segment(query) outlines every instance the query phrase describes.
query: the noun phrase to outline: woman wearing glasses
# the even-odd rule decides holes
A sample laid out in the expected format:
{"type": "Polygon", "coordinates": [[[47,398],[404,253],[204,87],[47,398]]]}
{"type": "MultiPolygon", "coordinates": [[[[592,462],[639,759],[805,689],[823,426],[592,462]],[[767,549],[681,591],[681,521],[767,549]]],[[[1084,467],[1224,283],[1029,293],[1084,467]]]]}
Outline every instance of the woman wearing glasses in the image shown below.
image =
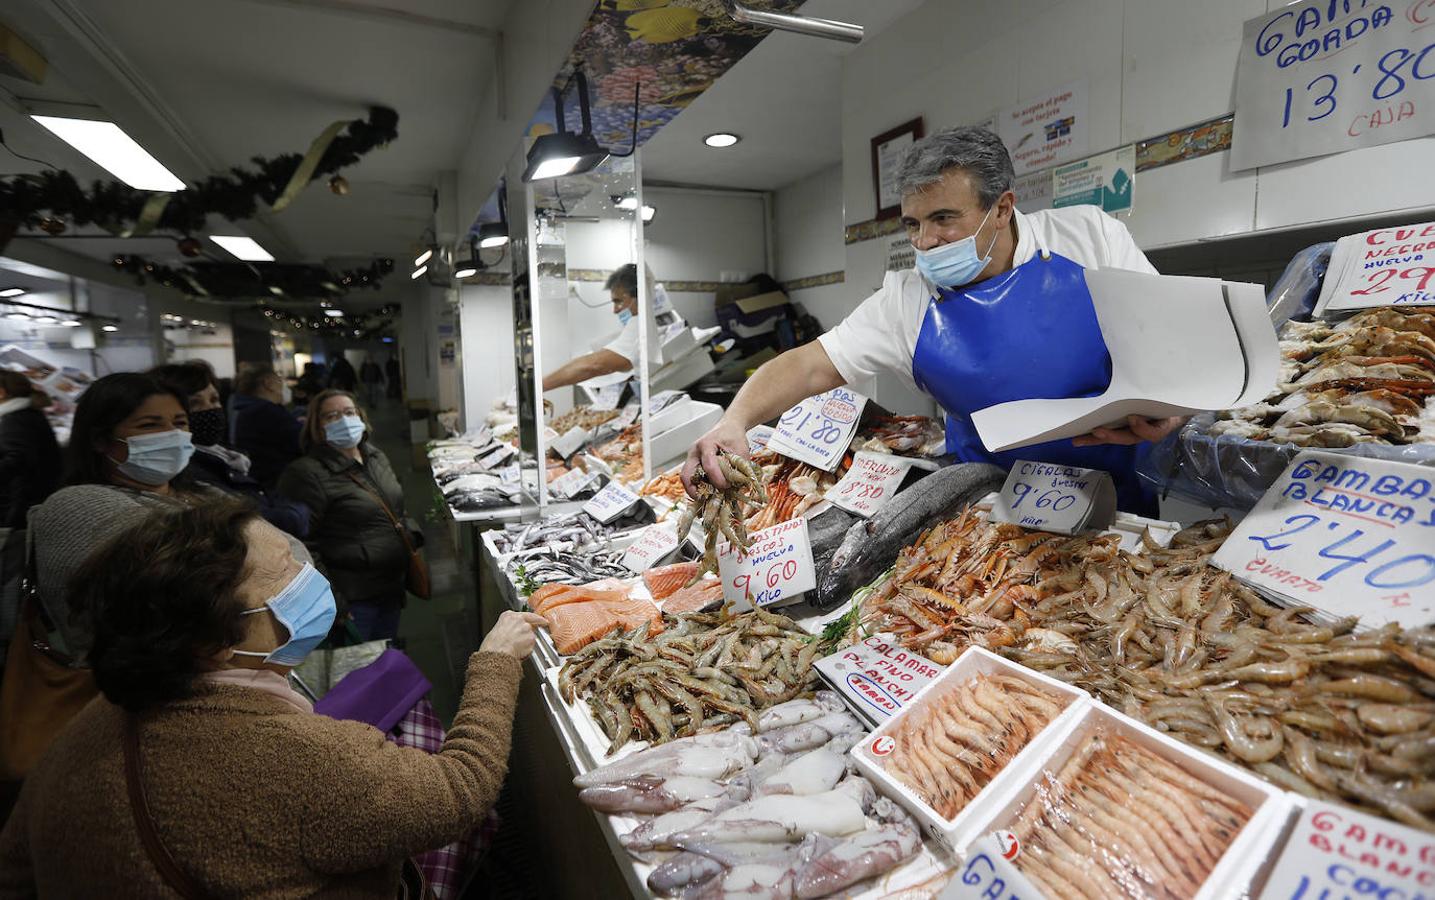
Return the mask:
{"type": "Polygon", "coordinates": [[[402,488],[386,456],[371,443],[368,420],[350,392],[326,389],[312,398],[300,440],[305,455],[288,465],[277,483],[278,494],[304,504],[312,511],[307,543],[316,563],[330,580],[342,614],[346,609],[363,640],[391,639],[397,636],[400,613],[406,599],[406,583],[412,548],[421,545],[421,533],[405,519],[402,488]]]}

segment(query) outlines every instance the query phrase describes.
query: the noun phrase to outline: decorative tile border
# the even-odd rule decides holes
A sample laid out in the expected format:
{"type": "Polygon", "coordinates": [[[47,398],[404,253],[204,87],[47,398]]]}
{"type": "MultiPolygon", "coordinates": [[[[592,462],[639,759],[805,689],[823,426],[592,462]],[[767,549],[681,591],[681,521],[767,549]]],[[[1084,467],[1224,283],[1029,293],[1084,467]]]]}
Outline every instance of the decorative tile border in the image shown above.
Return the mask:
{"type": "MultiPolygon", "coordinates": [[[[1140,172],[1228,150],[1232,140],[1234,112],[1200,123],[1179,129],[1136,143],[1137,164],[1135,169],[1140,172]]],[[[902,230],[900,218],[869,220],[844,227],[844,243],[848,245],[889,235],[902,230]]]]}
{"type": "Polygon", "coordinates": [[[661,283],[668,292],[695,293],[716,293],[724,283],[717,281],[699,281],[695,280],[689,281],[662,279],[661,283]]]}
{"type": "Polygon", "coordinates": [[[845,282],[845,271],[835,271],[786,281],[782,282],[782,287],[789,292],[845,282]]]}
{"type": "Polygon", "coordinates": [[[611,270],[567,268],[567,276],[569,280],[583,282],[597,282],[601,283],[606,282],[607,278],[611,275],[611,270]]]}

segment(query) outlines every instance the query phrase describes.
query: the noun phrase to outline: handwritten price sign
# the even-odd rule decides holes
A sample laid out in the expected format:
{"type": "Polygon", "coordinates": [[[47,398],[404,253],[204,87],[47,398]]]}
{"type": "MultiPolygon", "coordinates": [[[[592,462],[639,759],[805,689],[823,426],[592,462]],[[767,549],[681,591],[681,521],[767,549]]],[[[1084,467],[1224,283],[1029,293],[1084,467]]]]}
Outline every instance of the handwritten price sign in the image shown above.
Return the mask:
{"type": "Polygon", "coordinates": [[[959,873],[938,896],[940,900],[1038,900],[1048,895],[1038,891],[1013,863],[1021,854],[1020,844],[1010,832],[999,832],[984,836],[973,844],[966,854],[966,863],[959,873]]]}
{"type": "Polygon", "coordinates": [[[864,517],[870,517],[887,503],[895,493],[913,464],[910,460],[888,454],[883,454],[860,451],[855,456],[851,468],[825,497],[834,504],[864,517]]]}
{"type": "Polygon", "coordinates": [[[857,710],[873,724],[879,724],[899,711],[914,698],[917,693],[946,668],[900,646],[896,636],[888,634],[876,634],[868,637],[861,642],[816,661],[815,666],[822,677],[837,690],[847,696],[857,710]]]}
{"type": "Polygon", "coordinates": [[[639,496],[617,481],[611,481],[581,508],[600,523],[606,524],[619,516],[639,501],[639,496]]]}
{"type": "Polygon", "coordinates": [[[843,387],[805,399],[784,413],[767,443],[768,449],[829,472],[835,469],[850,443],[867,398],[847,388],[843,387]]]}
{"type": "Polygon", "coordinates": [[[1335,617],[1359,615],[1364,626],[1377,627],[1393,621],[1407,628],[1423,625],[1435,618],[1435,486],[1429,469],[1411,464],[1350,457],[1307,450],[1297,457],[1217,553],[1212,562],[1243,581],[1335,617]]]}
{"type": "Polygon", "coordinates": [[[1431,885],[1435,885],[1435,839],[1430,834],[1347,808],[1309,799],[1260,896],[1262,900],[1287,900],[1299,898],[1362,896],[1389,898],[1429,896],[1431,885]]]}
{"type": "Polygon", "coordinates": [[[675,527],[660,523],[648,527],[642,530],[632,545],[626,550],[622,559],[623,566],[636,573],[641,573],[651,568],[678,548],[679,543],[676,534],[675,527]]]}
{"type": "Polygon", "coordinates": [[[1096,470],[1027,461],[1016,461],[990,514],[993,521],[1014,523],[1024,527],[1065,534],[1075,534],[1087,530],[1100,530],[1110,526],[1116,511],[1116,494],[1109,474],[1096,470]]]}
{"type": "Polygon", "coordinates": [[[555,440],[551,447],[562,459],[566,460],[573,456],[588,440],[591,435],[585,428],[575,426],[555,440]]]}
{"type": "Polygon", "coordinates": [[[1435,132],[1435,29],[1435,0],[1399,0],[1395,3],[1304,0],[1246,22],[1238,70],[1232,168],[1238,170],[1414,138],[1435,132]]]}
{"type": "Polygon", "coordinates": [[[598,477],[596,474],[574,469],[559,477],[549,484],[549,490],[552,495],[566,499],[570,499],[579,493],[598,477]]]}
{"type": "Polygon", "coordinates": [[[750,429],[747,433],[749,455],[758,453],[766,449],[774,430],[771,426],[759,424],[750,429]]]}
{"type": "Polygon", "coordinates": [[[805,519],[797,519],[751,533],[749,552],[745,554],[728,544],[719,554],[719,570],[725,599],[739,609],[749,609],[754,606],[769,606],[815,588],[816,575],[805,519]]]}
{"type": "Polygon", "coordinates": [[[1333,255],[1321,294],[1321,311],[1350,310],[1379,306],[1435,304],[1435,221],[1399,227],[1375,230],[1341,238],[1333,255]]]}

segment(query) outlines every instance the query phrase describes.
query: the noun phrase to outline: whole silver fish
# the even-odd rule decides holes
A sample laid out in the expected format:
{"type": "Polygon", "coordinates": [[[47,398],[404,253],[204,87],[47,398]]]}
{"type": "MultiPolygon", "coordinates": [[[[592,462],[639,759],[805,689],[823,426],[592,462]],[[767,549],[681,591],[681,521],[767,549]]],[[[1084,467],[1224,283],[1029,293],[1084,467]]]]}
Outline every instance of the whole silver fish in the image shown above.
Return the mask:
{"type": "Polygon", "coordinates": [[[859,521],[850,528],[824,571],[820,571],[815,599],[819,607],[830,608],[847,601],[853,592],[893,565],[900,550],[909,544],[926,528],[938,521],[956,514],[962,507],[1000,488],[1006,477],[1006,472],[995,466],[983,463],[964,463],[942,468],[894,495],[890,502],[868,520],[859,521]]]}

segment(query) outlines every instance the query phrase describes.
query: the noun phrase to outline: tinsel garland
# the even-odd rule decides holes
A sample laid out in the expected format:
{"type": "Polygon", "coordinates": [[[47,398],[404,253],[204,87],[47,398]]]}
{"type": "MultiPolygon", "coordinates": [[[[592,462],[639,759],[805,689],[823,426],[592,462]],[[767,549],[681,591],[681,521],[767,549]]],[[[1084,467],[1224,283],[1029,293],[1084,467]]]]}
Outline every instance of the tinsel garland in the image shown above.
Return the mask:
{"type": "Polygon", "coordinates": [[[111,261],[115,269],[134,275],[139,284],[153,281],[196,297],[216,299],[251,299],[270,295],[290,300],[333,299],[357,288],[379,289],[384,277],[394,270],[393,258],[376,258],[367,266],[333,272],[321,266],[274,263],[199,263],[177,268],[164,265],[136,255],[118,255],[111,261]]]}
{"type": "MultiPolygon", "coordinates": [[[[45,217],[59,217],[77,226],[96,225],[119,234],[140,220],[146,204],[158,195],[114,181],[96,181],[88,191],[67,171],[47,170],[37,174],[16,175],[0,180],[0,219],[16,222],[23,228],[37,228],[45,217]]],[[[271,158],[253,157],[254,169],[231,168],[227,174],[214,175],[189,185],[185,190],[162,196],[169,199],[151,228],[185,234],[196,234],[204,228],[206,217],[212,214],[234,221],[252,218],[260,209],[260,203],[270,207],[279,199],[303,161],[305,154],[291,153],[271,158]]],[[[365,154],[397,138],[397,112],[385,107],[372,107],[367,119],[355,119],[328,143],[314,168],[310,181],[354,164],[365,154]]]]}

